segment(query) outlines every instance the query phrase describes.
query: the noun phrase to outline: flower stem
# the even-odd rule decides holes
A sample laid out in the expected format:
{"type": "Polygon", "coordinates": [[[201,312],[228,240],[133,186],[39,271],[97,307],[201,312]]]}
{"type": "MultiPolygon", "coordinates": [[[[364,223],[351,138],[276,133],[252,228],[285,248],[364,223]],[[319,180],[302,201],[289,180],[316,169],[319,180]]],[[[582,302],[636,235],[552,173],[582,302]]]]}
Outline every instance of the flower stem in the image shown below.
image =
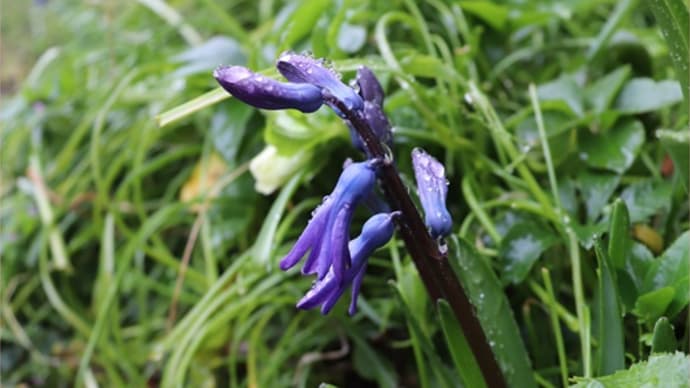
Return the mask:
{"type": "Polygon", "coordinates": [[[386,162],[380,168],[380,177],[385,195],[393,210],[399,210],[401,214],[397,221],[401,235],[432,301],[443,299],[448,301],[465,334],[474,355],[477,360],[487,386],[494,387],[507,387],[506,381],[496,360],[482,328],[474,312],[474,308],[451,267],[446,253],[441,252],[437,243],[431,237],[408,193],[407,189],[402,182],[390,155],[379,141],[361,112],[349,110],[345,104],[330,96],[326,96],[330,104],[338,108],[351,123],[361,137],[372,158],[382,158],[386,162]]]}

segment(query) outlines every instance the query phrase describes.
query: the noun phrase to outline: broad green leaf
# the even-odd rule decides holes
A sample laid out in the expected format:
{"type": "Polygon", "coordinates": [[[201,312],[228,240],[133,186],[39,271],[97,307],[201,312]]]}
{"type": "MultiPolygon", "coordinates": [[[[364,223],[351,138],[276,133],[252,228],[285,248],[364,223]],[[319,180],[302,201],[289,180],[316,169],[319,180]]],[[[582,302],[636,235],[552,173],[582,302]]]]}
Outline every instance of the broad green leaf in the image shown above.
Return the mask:
{"type": "Polygon", "coordinates": [[[238,153],[245,133],[247,124],[252,113],[256,110],[236,99],[232,99],[224,103],[214,114],[211,120],[210,131],[210,135],[214,146],[216,150],[230,166],[236,165],[238,153]]]}
{"type": "Polygon", "coordinates": [[[662,317],[657,320],[654,327],[652,341],[652,353],[669,353],[677,350],[677,342],[673,327],[670,323],[667,317],[662,317]]]}
{"type": "Polygon", "coordinates": [[[669,154],[673,163],[674,174],[685,188],[686,194],[690,188],[689,180],[690,178],[690,132],[686,129],[678,131],[666,130],[657,130],[656,135],[660,140],[662,145],[669,154]]]}
{"type": "Polygon", "coordinates": [[[663,287],[672,286],[675,290],[675,295],[672,302],[668,307],[668,316],[672,318],[676,314],[686,306],[690,298],[688,294],[689,266],[688,256],[690,258],[690,232],[685,232],[651,265],[645,279],[645,290],[655,290],[663,287]]]}
{"type": "Polygon", "coordinates": [[[599,353],[598,366],[599,374],[610,374],[625,367],[624,355],[625,354],[622,315],[620,311],[618,292],[612,272],[612,268],[609,265],[609,260],[599,243],[595,243],[595,249],[598,265],[599,299],[598,303],[599,311],[599,353]]]}
{"type": "Polygon", "coordinates": [[[668,211],[670,207],[669,198],[671,198],[672,186],[669,182],[663,181],[657,181],[650,179],[634,183],[629,186],[622,192],[620,197],[624,200],[629,211],[631,223],[646,221],[648,217],[656,214],[661,211],[668,211]]]}
{"type": "Polygon", "coordinates": [[[296,111],[276,111],[274,112],[265,112],[267,119],[267,123],[266,130],[264,135],[266,143],[270,144],[276,147],[279,154],[287,156],[300,152],[306,152],[312,150],[315,146],[343,133],[343,127],[337,122],[329,119],[326,115],[320,114],[305,115],[296,111]]]}
{"type": "Polygon", "coordinates": [[[534,264],[545,250],[558,240],[551,230],[535,222],[525,221],[513,224],[501,241],[499,254],[503,262],[502,280],[507,283],[519,284],[526,278],[534,264]]]}
{"type": "Polygon", "coordinates": [[[636,114],[654,111],[677,103],[683,100],[683,96],[680,85],[677,81],[669,80],[657,81],[647,78],[634,78],[626,83],[619,95],[615,103],[615,108],[623,113],[636,114]]]}
{"type": "Polygon", "coordinates": [[[478,254],[466,241],[453,236],[449,240],[448,259],[456,275],[474,307],[485,334],[492,348],[506,379],[511,386],[528,388],[536,386],[528,356],[512,311],[498,279],[486,259],[478,254]]]}
{"type": "Polygon", "coordinates": [[[690,42],[688,38],[689,30],[689,19],[687,3],[683,0],[650,0],[648,3],[655,17],[669,48],[669,52],[676,71],[676,76],[681,85],[687,85],[683,90],[686,101],[688,101],[688,89],[689,81],[688,77],[689,67],[688,49],[690,42]]]}
{"type": "Polygon", "coordinates": [[[638,121],[627,121],[612,128],[605,133],[597,134],[586,133],[583,137],[581,144],[581,150],[580,157],[591,167],[607,169],[618,173],[622,173],[632,165],[644,142],[645,133],[642,124],[638,121]]]}
{"type": "Polygon", "coordinates": [[[610,106],[613,100],[618,93],[623,84],[629,76],[631,71],[630,66],[626,65],[618,68],[614,71],[599,79],[595,82],[587,86],[585,90],[585,98],[588,105],[597,113],[601,113],[607,110],[610,106]]]}
{"type": "Polygon", "coordinates": [[[633,241],[631,245],[631,253],[628,261],[626,261],[626,271],[630,276],[635,285],[638,290],[642,290],[645,277],[648,272],[650,265],[652,265],[654,261],[654,257],[651,251],[645,246],[639,242],[633,241]]]}
{"type": "Polygon", "coordinates": [[[582,116],[584,113],[584,102],[582,86],[578,82],[573,75],[561,75],[560,77],[553,81],[540,85],[537,90],[540,101],[546,101],[559,100],[564,102],[576,116],[582,116]]]}
{"type": "Polygon", "coordinates": [[[635,304],[635,308],[633,311],[636,315],[648,322],[652,322],[662,316],[672,301],[676,291],[674,288],[669,286],[657,289],[639,296],[635,304]]]}
{"type": "Polygon", "coordinates": [[[647,361],[634,364],[629,369],[617,372],[611,375],[607,376],[588,379],[579,379],[578,383],[572,386],[574,388],[598,388],[603,387],[607,388],[624,387],[664,387],[685,388],[690,387],[688,380],[688,375],[690,375],[690,358],[686,355],[679,352],[671,354],[651,355],[647,361]]]}
{"type": "Polygon", "coordinates": [[[609,235],[608,256],[613,267],[619,269],[624,268],[631,250],[630,225],[630,220],[626,205],[622,200],[618,199],[614,204],[612,216],[610,222],[609,235]]]}
{"type": "Polygon", "coordinates": [[[603,209],[609,201],[609,199],[617,187],[620,181],[620,175],[614,173],[602,172],[595,172],[588,169],[583,169],[577,177],[577,181],[583,201],[584,199],[587,216],[587,221],[591,223],[595,222],[603,209]]]}
{"type": "Polygon", "coordinates": [[[481,388],[486,386],[482,373],[472,352],[461,328],[448,302],[440,298],[437,303],[439,317],[446,342],[457,371],[466,387],[474,387],[481,388]]]}

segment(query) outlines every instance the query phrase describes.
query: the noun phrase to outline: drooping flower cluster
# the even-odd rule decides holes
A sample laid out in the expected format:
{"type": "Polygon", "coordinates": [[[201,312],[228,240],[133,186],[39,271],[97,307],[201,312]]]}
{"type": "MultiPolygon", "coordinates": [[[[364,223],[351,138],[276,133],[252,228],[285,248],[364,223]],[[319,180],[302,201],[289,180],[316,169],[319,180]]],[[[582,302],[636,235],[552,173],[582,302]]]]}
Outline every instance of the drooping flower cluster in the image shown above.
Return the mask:
{"type": "MultiPolygon", "coordinates": [[[[372,155],[351,122],[346,118],[355,115],[365,122],[378,142],[391,146],[392,140],[391,126],[383,110],[384,90],[371,70],[365,67],[358,68],[356,82],[357,90],[341,82],[339,75],[322,61],[309,56],[289,52],[280,55],[276,68],[289,82],[281,82],[267,78],[241,66],[219,67],[213,74],[222,87],[236,98],[255,107],[265,109],[296,109],[306,113],[313,112],[325,104],[334,110],[350,128],[353,144],[367,155],[367,161],[347,163],[333,191],[314,212],[312,218],[291,250],[280,262],[280,268],[287,271],[307,256],[302,268],[304,275],[316,274],[316,280],[312,288],[297,304],[297,308],[310,309],[320,305],[322,314],[328,313],[348,287],[353,287],[349,314],[355,314],[359,291],[369,255],[392,238],[395,218],[401,216],[399,211],[390,212],[387,204],[380,205],[374,192],[378,170],[385,161],[372,155]],[[359,236],[351,240],[349,230],[355,209],[361,203],[365,203],[377,213],[365,223],[359,236]]],[[[446,188],[437,185],[438,178],[444,181],[442,165],[439,175],[436,160],[427,155],[416,161],[413,154],[421,201],[427,215],[427,223],[434,237],[448,235],[451,225],[450,216],[441,200],[445,202],[446,188]],[[429,186],[426,182],[426,176],[432,177],[433,184],[429,186]],[[428,190],[433,196],[421,195],[428,190]]]]}

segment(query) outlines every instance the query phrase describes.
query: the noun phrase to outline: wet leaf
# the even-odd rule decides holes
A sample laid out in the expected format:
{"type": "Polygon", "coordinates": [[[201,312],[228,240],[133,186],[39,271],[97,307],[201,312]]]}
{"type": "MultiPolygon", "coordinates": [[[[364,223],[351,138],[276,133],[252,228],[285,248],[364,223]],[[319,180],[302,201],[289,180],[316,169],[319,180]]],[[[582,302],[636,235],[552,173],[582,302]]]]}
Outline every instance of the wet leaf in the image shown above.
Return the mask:
{"type": "Polygon", "coordinates": [[[632,165],[644,142],[644,129],[642,125],[639,121],[627,121],[612,128],[605,133],[599,134],[594,134],[588,133],[584,135],[581,144],[581,149],[580,158],[584,160],[586,164],[592,167],[610,170],[620,174],[626,170],[632,165]]]}
{"type": "Polygon", "coordinates": [[[615,103],[615,108],[623,113],[638,114],[657,110],[677,103],[683,100],[683,95],[679,83],[672,80],[665,80],[657,82],[648,78],[636,78],[627,82],[620,93],[615,103]]]}
{"type": "Polygon", "coordinates": [[[488,339],[506,379],[514,386],[527,388],[536,386],[528,356],[512,311],[498,279],[485,258],[481,257],[466,241],[460,240],[453,235],[449,240],[449,261],[476,310],[477,316],[488,339]]]}
{"type": "Polygon", "coordinates": [[[584,94],[581,86],[577,81],[573,75],[563,75],[555,80],[545,84],[540,85],[537,90],[538,94],[540,100],[545,101],[559,100],[565,103],[576,116],[582,116],[584,113],[584,101],[583,96],[584,94]]]}
{"type": "Polygon", "coordinates": [[[607,376],[588,379],[577,379],[578,383],[570,387],[573,388],[625,387],[688,387],[688,376],[690,373],[690,358],[686,355],[679,352],[672,354],[651,355],[647,361],[634,364],[627,370],[617,372],[611,375],[607,376]]]}
{"type": "Polygon", "coordinates": [[[616,188],[620,181],[620,175],[606,172],[595,172],[585,169],[578,176],[578,182],[581,196],[585,203],[587,215],[587,221],[592,224],[598,217],[616,188]]]}
{"type": "Polygon", "coordinates": [[[690,258],[690,232],[685,232],[651,265],[645,278],[644,286],[645,290],[655,290],[664,287],[673,287],[675,290],[675,295],[672,299],[672,303],[668,306],[668,316],[671,318],[686,306],[690,298],[688,294],[689,266],[688,256],[690,258]]]}
{"type": "Polygon", "coordinates": [[[557,237],[547,228],[535,222],[524,221],[513,225],[501,241],[501,246],[499,252],[503,262],[503,266],[502,280],[507,283],[519,284],[526,278],[534,264],[545,250],[557,241],[557,237]]]}
{"type": "Polygon", "coordinates": [[[610,107],[613,100],[630,74],[630,66],[626,65],[618,68],[614,71],[599,79],[595,82],[587,86],[585,93],[585,98],[587,103],[595,112],[600,113],[604,112],[610,107]]]}
{"type": "Polygon", "coordinates": [[[672,185],[668,182],[649,179],[643,181],[634,183],[629,186],[622,192],[620,197],[624,200],[628,208],[630,216],[630,221],[633,223],[645,221],[651,216],[661,211],[668,211],[670,207],[669,198],[671,199],[672,185]]]}
{"type": "Polygon", "coordinates": [[[657,320],[654,327],[652,341],[652,353],[668,353],[676,351],[678,346],[673,327],[667,317],[662,317],[657,320]]]}

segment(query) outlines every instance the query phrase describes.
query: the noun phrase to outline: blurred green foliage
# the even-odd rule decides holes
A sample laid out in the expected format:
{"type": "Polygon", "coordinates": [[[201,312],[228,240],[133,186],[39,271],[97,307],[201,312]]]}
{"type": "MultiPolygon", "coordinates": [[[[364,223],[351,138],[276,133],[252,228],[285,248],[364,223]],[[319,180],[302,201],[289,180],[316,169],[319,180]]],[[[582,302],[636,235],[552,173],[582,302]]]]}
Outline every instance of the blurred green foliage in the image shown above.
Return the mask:
{"type": "Polygon", "coordinates": [[[3,3],[0,132],[1,377],[4,385],[57,386],[314,386],[323,382],[341,386],[452,386],[478,378],[472,362],[463,370],[464,341],[444,306],[430,302],[401,243],[395,240],[371,259],[358,314],[351,319],[340,304],[329,316],[295,310],[294,304],[309,287],[309,279],[282,273],[275,265],[304,227],[311,211],[330,190],[346,157],[358,157],[340,120],[325,109],[309,116],[255,111],[218,93],[210,72],[220,64],[243,64],[274,77],[273,62],[282,50],[307,51],[331,61],[348,81],[359,64],[368,64],[383,81],[387,94],[385,109],[395,127],[395,155],[400,169],[410,182],[409,152],[420,145],[445,163],[450,181],[449,208],[455,219],[454,259],[501,363],[517,375],[547,387],[563,385],[563,376],[587,378],[580,383],[676,379],[687,365],[686,354],[648,356],[655,350],[688,352],[688,157],[687,68],[687,6],[682,0],[638,1],[372,1],[368,0],[244,1],[190,0],[78,1],[36,0],[3,3]],[[279,193],[257,194],[249,162],[269,145],[282,157],[300,157],[300,168],[286,171],[279,193]],[[166,126],[156,124],[169,110],[190,101],[166,126]],[[635,364],[629,371],[599,377],[635,364]]]}

